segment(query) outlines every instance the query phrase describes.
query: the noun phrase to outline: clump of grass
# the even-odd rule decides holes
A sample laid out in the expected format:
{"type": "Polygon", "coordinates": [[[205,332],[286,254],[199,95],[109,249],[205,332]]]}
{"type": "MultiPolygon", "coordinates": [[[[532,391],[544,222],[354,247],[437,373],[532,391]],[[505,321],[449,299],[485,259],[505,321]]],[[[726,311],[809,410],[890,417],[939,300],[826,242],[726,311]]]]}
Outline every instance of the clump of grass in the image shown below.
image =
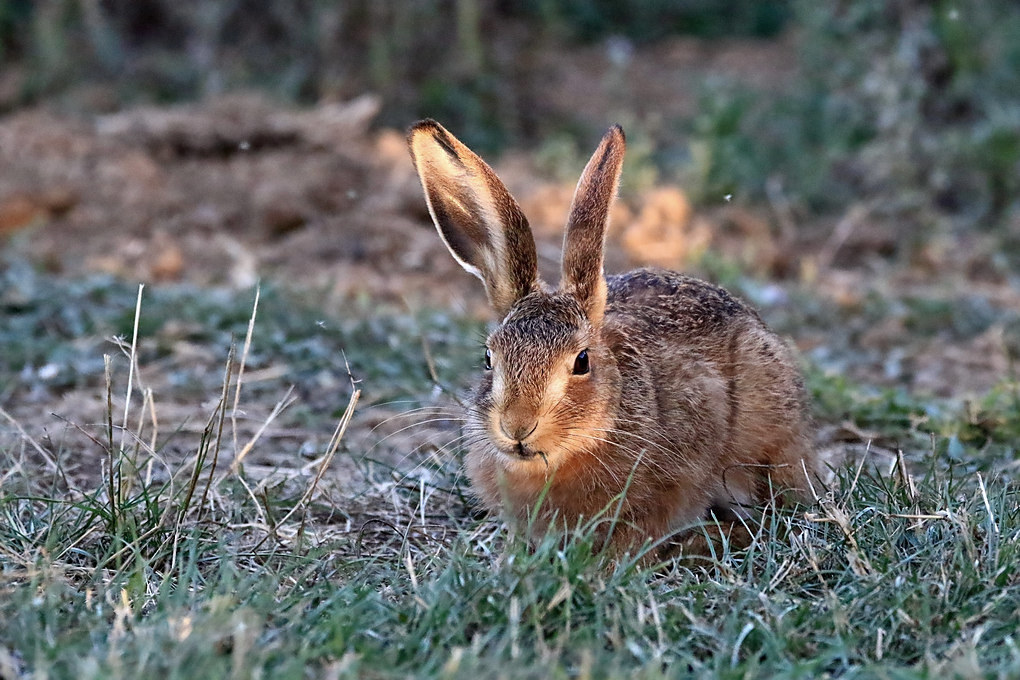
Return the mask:
{"type": "Polygon", "coordinates": [[[1016,486],[999,478],[979,485],[937,474],[907,486],[899,477],[850,470],[818,512],[774,515],[750,550],[691,567],[673,567],[655,575],[626,565],[608,570],[592,557],[590,537],[583,529],[563,543],[547,540],[532,550],[512,543],[495,562],[490,529],[465,531],[443,546],[430,548],[414,544],[369,558],[344,555],[342,543],[306,551],[242,551],[228,541],[185,537],[180,560],[172,572],[143,569],[153,585],[144,589],[122,572],[105,582],[80,586],[66,581],[52,565],[26,570],[0,606],[7,625],[1,638],[23,670],[46,668],[52,677],[67,677],[84,667],[110,678],[137,672],[175,677],[195,671],[201,676],[262,673],[280,677],[303,677],[309,672],[331,672],[345,678],[412,674],[421,677],[489,677],[496,667],[506,677],[588,674],[592,677],[683,675],[778,674],[840,675],[883,670],[909,678],[962,671],[1007,676],[1020,667],[1010,619],[1020,601],[1020,585],[1013,576],[1020,525],[1016,486]]]}
{"type": "MultiPolygon", "coordinates": [[[[96,481],[92,489],[83,487],[61,471],[62,455],[53,455],[18,425],[18,432],[30,448],[5,450],[11,472],[25,487],[23,494],[3,497],[12,532],[11,539],[18,543],[28,563],[41,546],[52,559],[69,561],[76,569],[91,571],[101,580],[138,566],[139,555],[145,555],[146,569],[172,568],[180,556],[177,550],[188,534],[208,541],[209,520],[215,525],[228,517],[216,512],[218,488],[228,476],[221,470],[221,454],[232,440],[230,474],[252,494],[240,473],[245,456],[257,443],[265,430],[290,402],[288,392],[254,432],[239,441],[238,417],[245,368],[248,361],[258,295],[240,354],[232,346],[226,357],[221,390],[198,434],[193,452],[175,469],[159,448],[159,420],[152,390],[134,384],[138,370],[138,332],[141,316],[142,291],[139,287],[131,342],[119,341],[129,368],[123,400],[123,418],[115,413],[113,356],[105,355],[105,420],[98,435],[75,425],[102,453],[89,463],[100,468],[100,474],[87,476],[96,481]],[[48,487],[33,488],[29,471],[42,460],[52,469],[48,487]],[[66,543],[70,546],[54,553],[54,547],[66,543]]],[[[324,451],[312,482],[281,522],[289,520],[298,508],[305,508],[319,480],[335,454],[361,393],[354,389],[336,432],[324,451]]],[[[8,422],[19,425],[12,415],[1,412],[8,422]]],[[[255,520],[264,526],[265,518],[255,520]]]]}

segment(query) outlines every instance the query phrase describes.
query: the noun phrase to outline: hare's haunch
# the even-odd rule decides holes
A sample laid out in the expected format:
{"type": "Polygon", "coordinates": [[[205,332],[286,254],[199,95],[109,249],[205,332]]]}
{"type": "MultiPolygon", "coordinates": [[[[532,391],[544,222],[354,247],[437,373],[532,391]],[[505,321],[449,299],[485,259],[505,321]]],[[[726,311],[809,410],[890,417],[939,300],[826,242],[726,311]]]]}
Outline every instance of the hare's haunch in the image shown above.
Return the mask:
{"type": "Polygon", "coordinates": [[[582,173],[567,219],[560,286],[555,290],[539,279],[534,239],[522,210],[489,166],[434,120],[413,125],[407,138],[431,215],[445,244],[460,265],[482,280],[491,305],[501,320],[487,340],[482,378],[472,396],[468,419],[473,444],[466,456],[467,472],[480,499],[519,525],[543,531],[553,524],[571,526],[599,515],[614,501],[622,503],[610,541],[619,551],[674,534],[708,517],[733,521],[780,493],[803,497],[823,471],[813,447],[803,381],[788,346],[765,325],[754,310],[719,287],[671,271],[646,269],[606,277],[602,267],[609,210],[616,194],[625,148],[624,133],[618,125],[609,129],[582,173]]]}

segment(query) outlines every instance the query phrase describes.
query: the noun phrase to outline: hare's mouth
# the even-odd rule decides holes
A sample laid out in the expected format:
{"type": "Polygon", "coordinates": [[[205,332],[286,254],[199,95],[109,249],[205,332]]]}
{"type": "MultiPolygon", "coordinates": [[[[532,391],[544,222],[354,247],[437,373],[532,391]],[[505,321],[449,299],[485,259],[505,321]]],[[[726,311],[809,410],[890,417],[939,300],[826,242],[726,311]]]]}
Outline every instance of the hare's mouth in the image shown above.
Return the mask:
{"type": "Polygon", "coordinates": [[[509,449],[508,453],[513,457],[522,460],[530,460],[536,458],[546,459],[545,453],[534,448],[523,442],[518,441],[509,449]]]}

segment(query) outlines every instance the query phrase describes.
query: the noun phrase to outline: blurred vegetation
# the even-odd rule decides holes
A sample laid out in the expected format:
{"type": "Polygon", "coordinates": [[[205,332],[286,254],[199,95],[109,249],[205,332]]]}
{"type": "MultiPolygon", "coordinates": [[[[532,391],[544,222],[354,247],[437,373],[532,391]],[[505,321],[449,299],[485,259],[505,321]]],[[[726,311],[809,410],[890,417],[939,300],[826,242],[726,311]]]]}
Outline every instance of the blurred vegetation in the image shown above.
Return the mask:
{"type": "Polygon", "coordinates": [[[382,121],[403,127],[410,118],[427,114],[442,118],[472,144],[489,151],[511,140],[521,142],[538,124],[528,119],[526,82],[533,49],[550,41],[589,42],[613,36],[643,44],[671,34],[769,36],[780,30],[789,13],[789,0],[642,0],[582,2],[578,0],[354,0],[339,2],[320,0],[230,0],[181,3],[165,0],[0,0],[0,61],[6,74],[0,107],[8,109],[55,96],[78,93],[86,106],[114,106],[125,101],[145,100],[163,102],[199,97],[239,87],[260,88],[287,100],[306,102],[353,96],[372,89],[386,101],[382,121]]]}
{"type": "Polygon", "coordinates": [[[790,16],[790,3],[782,0],[747,1],[743,0],[724,2],[717,0],[629,0],[621,2],[616,0],[528,0],[517,4],[518,12],[532,19],[538,19],[544,28],[553,27],[573,40],[592,41],[611,35],[621,35],[640,43],[653,41],[670,35],[683,34],[711,37],[738,35],[765,37],[777,34],[790,16]]]}
{"type": "MultiPolygon", "coordinates": [[[[259,313],[267,318],[259,323],[247,365],[256,370],[283,363],[288,381],[310,391],[325,386],[346,391],[351,381],[347,371],[366,383],[363,403],[427,395],[435,388],[428,371],[454,386],[477,366],[482,329],[479,322],[462,319],[443,311],[427,310],[416,315],[352,300],[344,317],[329,321],[321,320],[323,301],[313,293],[298,293],[267,285],[260,290],[259,313]],[[426,358],[426,346],[436,351],[436,359],[426,358]]],[[[35,398],[86,385],[97,386],[103,377],[104,353],[116,353],[111,338],[131,338],[137,289],[108,275],[69,281],[39,274],[27,261],[0,257],[0,348],[0,404],[18,389],[27,386],[35,398]]],[[[139,333],[146,339],[138,348],[141,361],[172,363],[183,345],[227,348],[244,337],[252,312],[252,296],[223,290],[155,286],[144,291],[146,313],[139,322],[139,333]]],[[[208,367],[191,357],[168,376],[178,394],[204,389],[222,379],[219,355],[208,367]]],[[[323,402],[342,401],[329,389],[324,389],[323,402]]],[[[316,402],[310,393],[304,399],[316,402]]]]}
{"type": "Polygon", "coordinates": [[[800,53],[801,78],[793,91],[759,96],[724,83],[707,86],[699,117],[691,124],[693,175],[701,197],[738,193],[766,197],[770,181],[814,213],[862,201],[871,214],[903,221],[904,231],[997,225],[1020,217],[1020,4],[1001,0],[952,0],[921,1],[849,0],[834,4],[797,0],[793,7],[800,53]]]}
{"type": "Polygon", "coordinates": [[[255,87],[287,101],[312,102],[378,91],[384,103],[380,123],[401,127],[419,115],[440,118],[470,144],[487,154],[503,146],[588,134],[567,121],[538,120],[535,54],[546,48],[601,41],[627,49],[672,35],[769,37],[791,30],[798,44],[801,76],[788,92],[762,92],[725,82],[706,82],[699,115],[665,130],[671,140],[650,140],[661,151],[648,157],[662,177],[683,179],[700,201],[717,201],[728,195],[760,201],[778,193],[809,215],[862,203],[873,216],[903,221],[905,241],[933,230],[1014,224],[1006,246],[1020,252],[1020,4],[1009,0],[841,0],[833,4],[805,0],[592,0],[347,0],[232,0],[179,3],[167,0],[0,0],[0,111],[42,101],[61,101],[75,109],[96,110],[138,101],[169,102],[255,87]],[[686,134],[686,146],[666,148],[681,133],[686,134]]]}

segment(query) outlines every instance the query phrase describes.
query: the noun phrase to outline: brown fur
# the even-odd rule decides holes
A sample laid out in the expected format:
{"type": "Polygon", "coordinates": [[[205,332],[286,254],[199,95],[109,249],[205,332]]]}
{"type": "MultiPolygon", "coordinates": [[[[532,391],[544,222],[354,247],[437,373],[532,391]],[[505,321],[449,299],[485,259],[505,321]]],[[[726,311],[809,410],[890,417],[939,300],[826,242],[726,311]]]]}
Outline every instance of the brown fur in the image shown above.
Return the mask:
{"type": "Polygon", "coordinates": [[[822,474],[822,464],[812,447],[804,386],[791,352],[748,306],[718,287],[671,271],[644,269],[606,278],[602,270],[605,233],[622,166],[625,138],[617,126],[607,132],[580,179],[566,228],[561,289],[553,292],[537,278],[533,240],[518,207],[490,168],[436,123],[427,120],[414,126],[408,138],[437,228],[457,259],[483,279],[496,312],[505,318],[487,339],[494,369],[486,371],[473,397],[468,425],[473,443],[466,458],[467,472],[478,495],[489,508],[504,511],[513,522],[542,533],[553,524],[569,527],[607,512],[620,518],[608,540],[617,552],[675,534],[710,516],[729,521],[749,516],[754,506],[769,502],[771,490],[801,497],[822,474]],[[590,371],[576,375],[573,369],[582,349],[587,352],[590,371]]]}
{"type": "Polygon", "coordinates": [[[444,241],[456,259],[469,271],[482,279],[490,302],[499,314],[505,314],[516,300],[534,288],[538,283],[537,261],[533,237],[528,223],[519,206],[489,166],[435,121],[425,120],[416,124],[408,134],[409,147],[424,189],[429,209],[444,241]]]}

